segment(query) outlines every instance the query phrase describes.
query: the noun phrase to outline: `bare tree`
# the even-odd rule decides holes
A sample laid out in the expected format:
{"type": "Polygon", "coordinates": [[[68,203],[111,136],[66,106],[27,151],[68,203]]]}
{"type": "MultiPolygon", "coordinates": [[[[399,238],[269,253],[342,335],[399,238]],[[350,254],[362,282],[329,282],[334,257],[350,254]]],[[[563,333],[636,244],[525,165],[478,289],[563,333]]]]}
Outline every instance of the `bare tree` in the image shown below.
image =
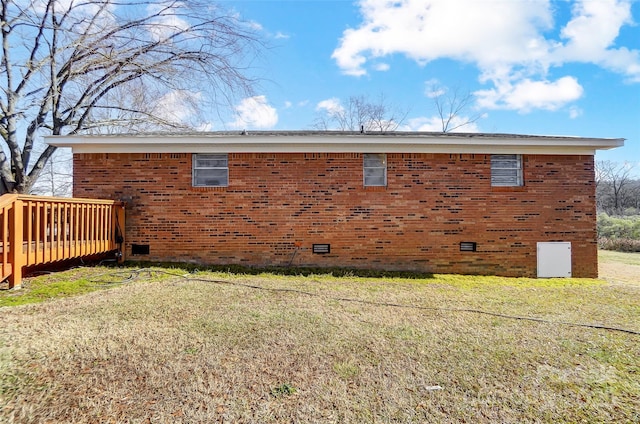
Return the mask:
{"type": "Polygon", "coordinates": [[[606,212],[610,215],[620,215],[626,207],[637,207],[638,201],[637,197],[638,193],[637,185],[633,179],[634,165],[627,162],[621,163],[608,161],[596,161],[595,167],[596,183],[596,192],[598,209],[606,212]]]}
{"type": "Polygon", "coordinates": [[[435,83],[427,89],[427,96],[431,98],[441,124],[441,130],[443,133],[452,132],[466,126],[473,124],[485,115],[482,113],[473,113],[469,116],[465,115],[472,110],[475,98],[471,92],[461,90],[458,86],[450,90],[435,83]]]}
{"type": "Polygon", "coordinates": [[[250,95],[253,82],[245,73],[248,62],[260,43],[249,25],[240,22],[235,15],[203,0],[1,0],[0,21],[2,41],[2,57],[0,61],[0,135],[5,146],[0,151],[0,192],[29,192],[56,148],[49,146],[33,159],[34,147],[40,136],[112,131],[115,127],[129,130],[170,128],[183,129],[190,125],[180,116],[158,107],[158,103],[176,93],[181,93],[184,102],[190,97],[202,107],[206,95],[212,111],[222,104],[231,104],[235,94],[250,95]]]}
{"type": "Polygon", "coordinates": [[[313,126],[318,129],[325,130],[355,131],[384,132],[395,131],[402,123],[406,117],[407,113],[389,104],[384,95],[380,95],[375,101],[371,101],[367,96],[359,95],[361,96],[350,96],[347,100],[344,106],[336,99],[330,104],[320,109],[313,126]]]}
{"type": "Polygon", "coordinates": [[[70,197],[72,194],[73,179],[72,164],[72,157],[69,150],[57,150],[46,163],[41,173],[39,178],[33,185],[29,194],[45,195],[61,197],[70,197]]]}

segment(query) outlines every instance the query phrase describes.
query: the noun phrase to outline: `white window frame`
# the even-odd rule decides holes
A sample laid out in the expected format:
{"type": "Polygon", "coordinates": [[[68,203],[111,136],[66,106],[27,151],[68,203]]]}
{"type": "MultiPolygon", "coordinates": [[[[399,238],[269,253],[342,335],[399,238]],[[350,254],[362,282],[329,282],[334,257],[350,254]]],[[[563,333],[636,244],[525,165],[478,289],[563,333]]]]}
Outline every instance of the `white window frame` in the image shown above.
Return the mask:
{"type": "Polygon", "coordinates": [[[192,186],[197,187],[227,187],[229,182],[228,154],[198,154],[194,153],[192,156],[192,186]],[[207,170],[218,170],[223,171],[224,176],[221,176],[219,184],[212,184],[202,180],[203,177],[198,175],[204,173],[202,172],[207,170]],[[203,166],[198,164],[198,160],[207,160],[224,161],[225,166],[203,166]]]}
{"type": "Polygon", "coordinates": [[[363,185],[366,187],[383,187],[387,186],[387,154],[375,154],[365,153],[363,156],[363,185]],[[380,180],[382,177],[382,183],[376,182],[376,180],[380,180]],[[374,158],[378,158],[378,161],[374,161],[374,158]]]}
{"type": "Polygon", "coordinates": [[[516,187],[523,186],[523,176],[522,155],[518,154],[493,154],[491,157],[491,186],[496,187],[516,187]]]}

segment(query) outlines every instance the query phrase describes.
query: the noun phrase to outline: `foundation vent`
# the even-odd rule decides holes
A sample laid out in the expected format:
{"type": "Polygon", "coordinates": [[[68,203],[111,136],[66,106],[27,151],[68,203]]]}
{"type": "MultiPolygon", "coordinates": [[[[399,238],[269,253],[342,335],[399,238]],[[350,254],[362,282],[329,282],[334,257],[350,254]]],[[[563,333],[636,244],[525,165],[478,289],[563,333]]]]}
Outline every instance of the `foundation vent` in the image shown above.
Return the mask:
{"type": "Polygon", "coordinates": [[[460,242],[460,251],[465,252],[475,252],[477,249],[477,243],[475,242],[460,242]]]}
{"type": "Polygon", "coordinates": [[[312,252],[315,254],[326,254],[330,253],[330,244],[313,244],[312,247],[312,252]]]}

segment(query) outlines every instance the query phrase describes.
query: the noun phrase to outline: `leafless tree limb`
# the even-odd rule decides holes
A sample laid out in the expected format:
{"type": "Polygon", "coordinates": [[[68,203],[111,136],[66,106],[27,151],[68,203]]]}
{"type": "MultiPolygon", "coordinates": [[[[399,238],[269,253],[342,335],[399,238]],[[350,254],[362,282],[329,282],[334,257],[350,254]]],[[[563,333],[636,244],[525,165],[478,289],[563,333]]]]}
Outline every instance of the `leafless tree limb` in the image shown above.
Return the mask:
{"type": "MultiPolygon", "coordinates": [[[[35,142],[44,134],[63,135],[85,132],[114,132],[119,128],[134,131],[138,129],[184,129],[190,126],[183,118],[158,106],[156,102],[173,92],[207,94],[209,107],[214,111],[221,105],[231,105],[237,95],[251,95],[255,81],[247,76],[248,63],[261,45],[251,26],[238,20],[236,15],[206,1],[194,0],[77,0],[66,2],[55,0],[0,0],[0,19],[2,43],[2,58],[0,62],[0,134],[5,148],[0,160],[0,191],[28,192],[55,150],[47,147],[33,160],[35,142]],[[155,94],[153,101],[144,95],[148,91],[155,94]]],[[[206,100],[200,97],[197,107],[203,108],[206,100]]]]}
{"type": "Polygon", "coordinates": [[[472,93],[463,91],[458,87],[450,90],[438,85],[433,85],[427,91],[428,95],[433,101],[434,106],[441,123],[441,130],[443,133],[452,132],[476,122],[483,117],[484,113],[474,113],[469,116],[464,115],[471,110],[474,102],[474,97],[472,93]]]}
{"type": "Polygon", "coordinates": [[[598,207],[599,210],[607,212],[610,215],[622,215],[626,207],[637,208],[638,202],[638,191],[637,182],[634,178],[635,165],[627,162],[621,163],[605,160],[607,161],[596,161],[595,167],[596,192],[598,207]]]}
{"type": "Polygon", "coordinates": [[[395,131],[402,123],[406,119],[407,113],[391,105],[384,95],[380,95],[378,99],[371,101],[367,96],[361,95],[359,96],[352,96],[347,99],[346,104],[343,106],[341,102],[320,110],[313,125],[315,129],[326,130],[355,131],[378,132],[388,132],[395,131]]]}

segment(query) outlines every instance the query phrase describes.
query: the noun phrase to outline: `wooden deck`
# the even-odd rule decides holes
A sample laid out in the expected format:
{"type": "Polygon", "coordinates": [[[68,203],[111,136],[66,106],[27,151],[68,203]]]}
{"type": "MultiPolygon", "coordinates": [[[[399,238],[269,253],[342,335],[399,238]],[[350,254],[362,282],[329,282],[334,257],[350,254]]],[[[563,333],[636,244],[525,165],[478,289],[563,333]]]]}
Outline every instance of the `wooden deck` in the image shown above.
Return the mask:
{"type": "MultiPolygon", "coordinates": [[[[70,259],[86,257],[118,250],[123,251],[122,246],[124,242],[124,203],[116,201],[106,200],[50,197],[8,194],[0,197],[0,255],[2,259],[2,265],[0,269],[0,280],[8,279],[10,289],[21,284],[23,267],[50,263],[70,259]],[[12,249],[13,246],[22,246],[22,249],[12,249]]],[[[119,260],[124,260],[123,253],[119,260]]]]}

